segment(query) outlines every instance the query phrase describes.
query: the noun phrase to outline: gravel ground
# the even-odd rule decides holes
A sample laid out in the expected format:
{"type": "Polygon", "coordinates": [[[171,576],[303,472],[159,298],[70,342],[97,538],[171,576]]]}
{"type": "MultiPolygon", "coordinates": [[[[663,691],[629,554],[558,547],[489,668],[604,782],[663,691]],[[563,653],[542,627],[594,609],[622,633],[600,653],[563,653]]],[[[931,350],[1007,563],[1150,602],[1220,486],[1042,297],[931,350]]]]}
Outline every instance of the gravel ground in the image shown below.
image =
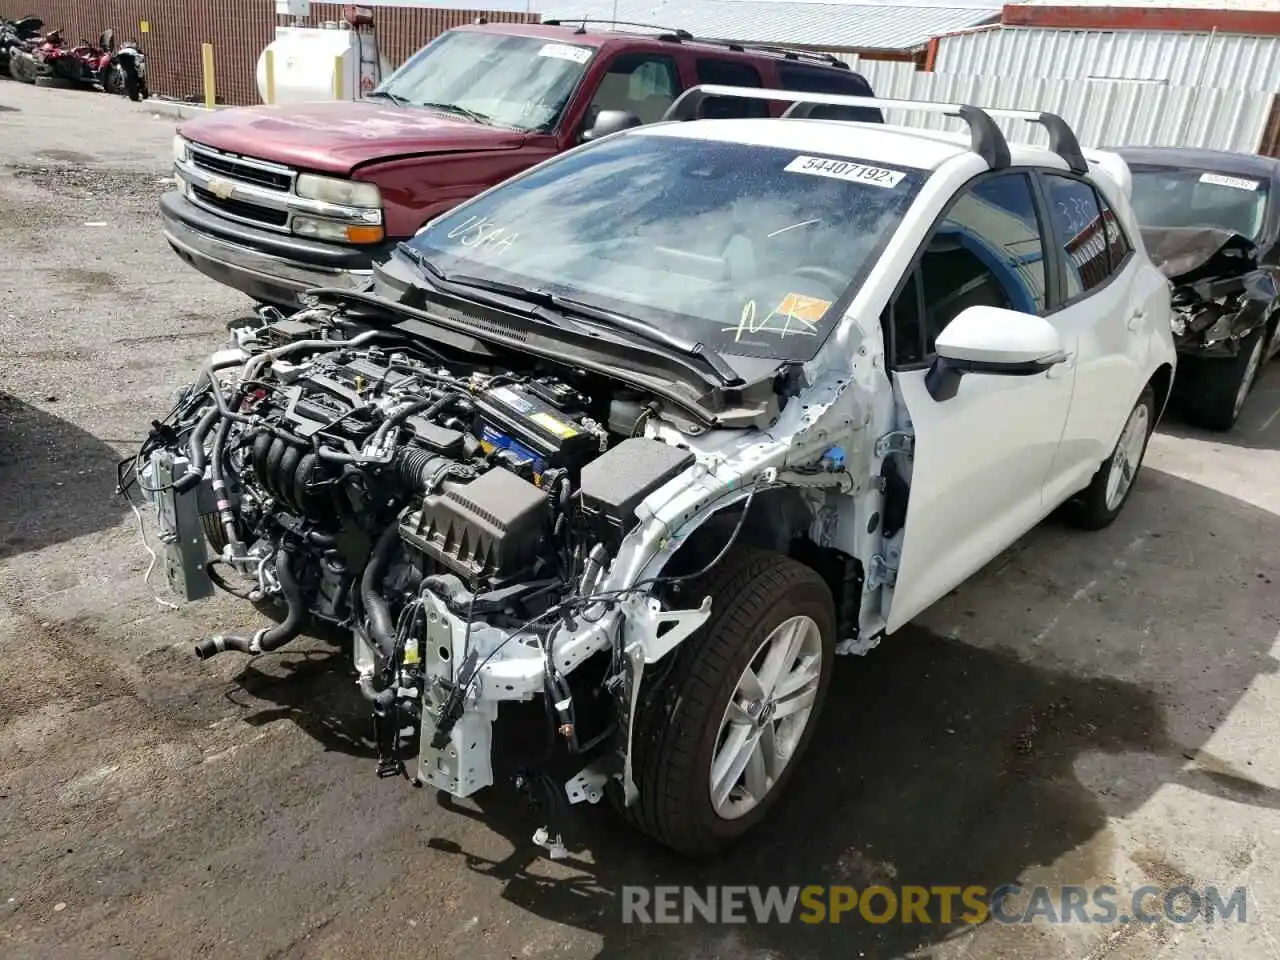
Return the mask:
{"type": "Polygon", "coordinates": [[[255,614],[222,599],[171,611],[143,583],[147,561],[127,506],[112,496],[113,468],[249,302],[193,273],[166,249],[154,210],[167,170],[172,122],[103,95],[0,85],[0,593],[0,889],[0,952],[7,958],[191,957],[710,957],[1185,958],[1280,956],[1269,922],[1279,898],[1280,760],[1272,737],[1280,711],[1274,654],[1280,611],[1274,580],[1280,543],[1280,370],[1271,369],[1236,433],[1210,438],[1168,423],[1156,438],[1133,501],[1111,530],[1085,536],[1046,522],[922,620],[865,659],[841,660],[815,746],[770,826],[721,861],[693,866],[654,850],[601,809],[583,815],[568,862],[540,859],[527,841],[535,825],[503,792],[458,804],[375,775],[365,720],[340,654],[312,639],[251,664],[231,655],[203,665],[190,656],[191,642],[214,631],[252,627],[255,614]],[[1127,892],[1146,883],[1248,885],[1250,922],[1242,925],[826,926],[634,926],[621,924],[617,889],[631,883],[869,883],[905,884],[1110,883],[1127,892]]]}

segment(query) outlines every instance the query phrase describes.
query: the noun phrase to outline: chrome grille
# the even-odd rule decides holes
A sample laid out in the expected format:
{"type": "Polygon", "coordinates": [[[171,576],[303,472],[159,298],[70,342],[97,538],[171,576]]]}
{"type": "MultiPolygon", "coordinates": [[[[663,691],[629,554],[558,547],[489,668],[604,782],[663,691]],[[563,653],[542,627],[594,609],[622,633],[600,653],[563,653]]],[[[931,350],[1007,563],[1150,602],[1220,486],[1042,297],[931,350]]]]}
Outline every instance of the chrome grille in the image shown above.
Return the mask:
{"type": "Polygon", "coordinates": [[[222,176],[271,189],[287,191],[292,187],[293,173],[275,170],[255,164],[249,164],[226,155],[216,155],[194,148],[191,155],[193,165],[215,176],[222,176]]]}
{"type": "Polygon", "coordinates": [[[286,210],[273,209],[234,199],[221,199],[199,186],[192,186],[195,197],[203,204],[242,220],[249,220],[283,228],[288,222],[288,214],[286,210]]]}

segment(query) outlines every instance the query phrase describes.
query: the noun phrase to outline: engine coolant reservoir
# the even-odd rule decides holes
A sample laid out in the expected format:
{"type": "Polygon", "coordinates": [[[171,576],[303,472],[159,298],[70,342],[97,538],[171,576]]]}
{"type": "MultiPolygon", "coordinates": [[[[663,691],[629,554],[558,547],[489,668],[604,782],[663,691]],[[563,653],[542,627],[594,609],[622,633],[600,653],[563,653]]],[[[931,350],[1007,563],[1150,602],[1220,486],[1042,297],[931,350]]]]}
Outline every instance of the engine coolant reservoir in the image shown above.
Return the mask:
{"type": "Polygon", "coordinates": [[[256,68],[256,82],[259,95],[263,103],[287,104],[335,100],[340,92],[343,100],[354,100],[371,90],[381,78],[391,74],[390,65],[376,53],[376,41],[372,33],[359,33],[334,24],[323,27],[278,27],[275,40],[260,55],[256,68]],[[268,91],[268,53],[273,61],[274,92],[268,91]]]}

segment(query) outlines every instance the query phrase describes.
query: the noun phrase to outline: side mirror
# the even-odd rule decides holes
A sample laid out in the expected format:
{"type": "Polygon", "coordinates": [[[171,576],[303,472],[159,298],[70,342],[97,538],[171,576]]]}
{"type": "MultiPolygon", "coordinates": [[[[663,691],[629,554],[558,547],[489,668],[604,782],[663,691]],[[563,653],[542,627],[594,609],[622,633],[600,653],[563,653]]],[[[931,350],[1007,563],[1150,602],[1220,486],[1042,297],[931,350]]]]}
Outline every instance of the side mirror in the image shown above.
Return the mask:
{"type": "Polygon", "coordinates": [[[1035,376],[1068,359],[1055,327],[1042,317],[996,307],[976,306],[966,309],[956,316],[939,335],[936,341],[937,358],[926,375],[925,384],[931,395],[937,401],[949,400],[956,395],[961,377],[966,374],[981,374],[1011,376],[1035,376]]]}
{"type": "Polygon", "coordinates": [[[621,131],[642,125],[642,121],[636,116],[625,111],[615,110],[601,110],[597,115],[593,124],[589,129],[583,131],[581,138],[583,142],[597,140],[621,131]]]}

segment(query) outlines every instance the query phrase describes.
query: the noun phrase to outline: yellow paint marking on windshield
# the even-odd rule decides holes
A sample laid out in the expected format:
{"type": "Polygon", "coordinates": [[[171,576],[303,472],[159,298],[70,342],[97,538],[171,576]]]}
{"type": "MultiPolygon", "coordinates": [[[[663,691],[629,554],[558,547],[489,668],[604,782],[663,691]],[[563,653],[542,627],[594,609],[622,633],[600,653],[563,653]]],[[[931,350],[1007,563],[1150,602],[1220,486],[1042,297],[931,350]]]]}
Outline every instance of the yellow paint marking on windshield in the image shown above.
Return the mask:
{"type": "Polygon", "coordinates": [[[758,310],[754,298],[745,302],[737,324],[722,329],[735,331],[734,342],[740,342],[743,334],[753,334],[765,332],[775,333],[781,338],[791,335],[815,336],[817,324],[830,306],[830,301],[795,293],[788,293],[777,306],[762,318],[758,318],[758,310]]]}

